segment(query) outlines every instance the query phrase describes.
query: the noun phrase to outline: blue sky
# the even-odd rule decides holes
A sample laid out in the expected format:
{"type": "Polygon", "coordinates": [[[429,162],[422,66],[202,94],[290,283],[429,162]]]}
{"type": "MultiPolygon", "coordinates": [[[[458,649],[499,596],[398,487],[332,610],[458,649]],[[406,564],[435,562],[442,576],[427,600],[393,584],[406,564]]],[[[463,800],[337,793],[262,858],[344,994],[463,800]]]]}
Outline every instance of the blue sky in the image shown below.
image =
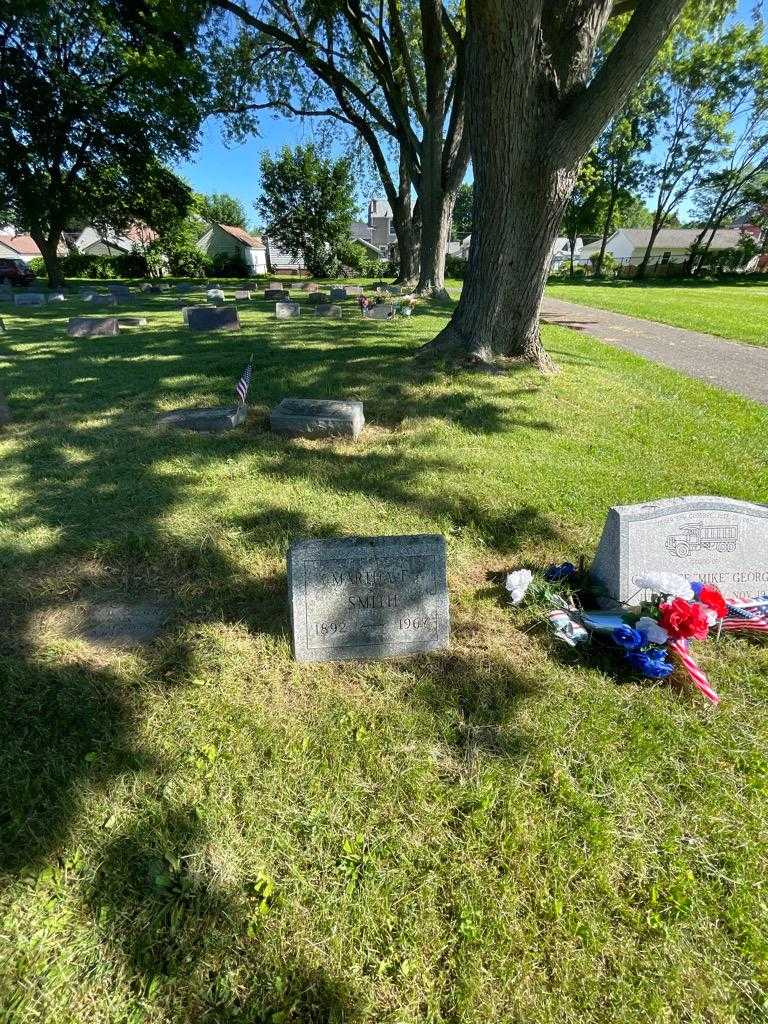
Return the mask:
{"type": "MultiPolygon", "coordinates": [[[[204,126],[199,148],[192,158],[177,164],[176,169],[198,192],[226,192],[239,198],[245,206],[250,223],[256,227],[261,219],[252,206],[259,193],[259,159],[264,150],[274,152],[286,144],[293,145],[311,140],[313,133],[312,121],[273,116],[269,111],[261,113],[260,135],[249,138],[245,143],[229,145],[224,142],[221,119],[209,119],[204,126]]],[[[752,11],[759,9],[765,16],[768,0],[739,0],[736,17],[746,21],[751,20],[752,11]]],[[[357,197],[362,205],[370,197],[366,189],[357,197]]],[[[383,196],[383,190],[379,189],[378,194],[383,196]]]]}

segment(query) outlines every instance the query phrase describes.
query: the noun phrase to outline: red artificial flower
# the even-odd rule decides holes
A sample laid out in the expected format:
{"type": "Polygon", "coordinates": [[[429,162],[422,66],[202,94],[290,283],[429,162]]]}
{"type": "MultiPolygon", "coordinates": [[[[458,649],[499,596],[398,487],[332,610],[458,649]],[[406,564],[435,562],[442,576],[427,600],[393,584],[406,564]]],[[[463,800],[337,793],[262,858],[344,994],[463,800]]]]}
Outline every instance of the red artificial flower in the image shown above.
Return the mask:
{"type": "Polygon", "coordinates": [[[709,627],[705,611],[700,604],[690,602],[678,597],[670,602],[661,604],[659,610],[659,623],[670,635],[672,639],[692,638],[699,639],[706,639],[709,627]]]}
{"type": "Polygon", "coordinates": [[[727,605],[722,595],[718,589],[711,586],[705,585],[700,590],[698,596],[698,600],[709,608],[713,610],[719,619],[724,618],[727,614],[727,605]]]}

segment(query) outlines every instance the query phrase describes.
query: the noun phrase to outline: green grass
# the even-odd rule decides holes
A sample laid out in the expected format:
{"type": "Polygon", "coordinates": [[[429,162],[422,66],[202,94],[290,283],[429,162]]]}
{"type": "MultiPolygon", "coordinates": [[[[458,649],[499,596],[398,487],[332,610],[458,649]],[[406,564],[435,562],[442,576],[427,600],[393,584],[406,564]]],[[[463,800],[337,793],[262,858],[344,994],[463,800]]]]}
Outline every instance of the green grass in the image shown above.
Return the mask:
{"type": "Polygon", "coordinates": [[[768,908],[763,890],[768,813],[768,644],[741,638],[700,646],[700,658],[724,700],[716,711],[686,691],[620,681],[555,644],[530,613],[503,606],[499,573],[593,552],[608,505],[693,492],[764,500],[767,410],[564,329],[545,331],[561,374],[455,375],[413,361],[413,349],[438,329],[448,311],[421,307],[410,322],[272,321],[259,301],[243,312],[242,334],[205,336],[182,329],[175,299],[153,295],[136,302],[151,324],[114,339],[69,339],[64,324],[80,305],[3,311],[0,369],[15,420],[0,435],[0,722],[0,1019],[14,1024],[363,1021],[378,1024],[569,1024],[574,1021],[757,1023],[768,1013],[768,908]],[[434,532],[447,537],[453,630],[450,650],[400,661],[303,665],[292,662],[287,631],[284,553],[295,536],[434,532]],[[163,600],[171,612],[166,632],[151,647],[127,653],[87,645],[66,626],[73,604],[100,594],[163,600]],[[285,441],[265,430],[266,409],[286,394],[362,398],[369,426],[358,443],[285,441]],[[226,401],[250,351],[257,353],[250,422],[229,437],[159,433],[153,423],[163,409],[226,401]]]}
{"type": "Polygon", "coordinates": [[[647,319],[757,345],[768,346],[768,276],[759,280],[752,279],[738,283],[720,284],[696,281],[671,283],[651,281],[640,283],[629,281],[568,283],[551,281],[547,288],[547,294],[560,299],[647,319]]]}

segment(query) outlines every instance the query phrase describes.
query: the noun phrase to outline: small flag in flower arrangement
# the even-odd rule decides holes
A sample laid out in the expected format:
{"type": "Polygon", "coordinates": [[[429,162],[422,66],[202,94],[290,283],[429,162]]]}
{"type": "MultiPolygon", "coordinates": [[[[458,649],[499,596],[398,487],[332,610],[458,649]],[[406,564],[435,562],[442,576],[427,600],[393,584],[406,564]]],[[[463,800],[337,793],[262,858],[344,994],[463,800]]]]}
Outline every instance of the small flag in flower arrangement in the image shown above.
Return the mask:
{"type": "Polygon", "coordinates": [[[754,598],[742,598],[726,597],[727,613],[722,619],[721,628],[725,631],[750,631],[768,633],[768,595],[754,598]]]}
{"type": "Polygon", "coordinates": [[[253,370],[252,363],[253,359],[253,354],[235,388],[235,393],[239,403],[245,405],[251,383],[253,370]]]}

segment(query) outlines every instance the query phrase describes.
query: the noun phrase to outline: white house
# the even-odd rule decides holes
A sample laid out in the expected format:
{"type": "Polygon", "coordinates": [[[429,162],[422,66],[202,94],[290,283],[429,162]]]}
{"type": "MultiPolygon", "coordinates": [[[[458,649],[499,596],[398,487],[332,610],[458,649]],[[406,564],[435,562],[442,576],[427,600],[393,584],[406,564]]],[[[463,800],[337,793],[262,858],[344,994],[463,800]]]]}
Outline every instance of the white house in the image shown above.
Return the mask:
{"type": "MultiPolygon", "coordinates": [[[[551,263],[555,269],[563,259],[570,259],[570,245],[569,240],[565,237],[558,237],[553,244],[551,255],[551,263]]],[[[468,235],[461,241],[458,254],[463,259],[468,259],[471,240],[471,235],[468,235]]],[[[574,248],[574,256],[579,257],[583,248],[583,244],[582,240],[579,236],[576,240],[574,248]]]]}
{"type": "MultiPolygon", "coordinates": [[[[700,235],[700,229],[669,228],[660,230],[654,242],[650,257],[651,265],[679,264],[686,260],[691,246],[700,235]]],[[[606,249],[622,266],[637,266],[642,262],[652,232],[647,228],[620,228],[607,239],[606,249]]],[[[709,250],[714,251],[732,248],[738,245],[742,236],[741,230],[736,228],[725,228],[716,231],[709,250]]],[[[598,240],[583,247],[581,254],[582,262],[599,253],[602,242],[598,240]]]]}
{"type": "Polygon", "coordinates": [[[260,237],[251,235],[240,227],[215,223],[209,228],[196,243],[198,248],[211,257],[224,253],[233,256],[240,256],[248,267],[251,276],[267,274],[267,252],[265,244],[260,237]]]}
{"type": "Polygon", "coordinates": [[[108,230],[103,231],[92,226],[86,226],[81,231],[64,232],[64,238],[70,250],[75,250],[85,255],[116,256],[132,252],[136,249],[141,252],[145,251],[148,245],[157,238],[157,233],[145,225],[135,224],[121,233],[108,230]]]}

